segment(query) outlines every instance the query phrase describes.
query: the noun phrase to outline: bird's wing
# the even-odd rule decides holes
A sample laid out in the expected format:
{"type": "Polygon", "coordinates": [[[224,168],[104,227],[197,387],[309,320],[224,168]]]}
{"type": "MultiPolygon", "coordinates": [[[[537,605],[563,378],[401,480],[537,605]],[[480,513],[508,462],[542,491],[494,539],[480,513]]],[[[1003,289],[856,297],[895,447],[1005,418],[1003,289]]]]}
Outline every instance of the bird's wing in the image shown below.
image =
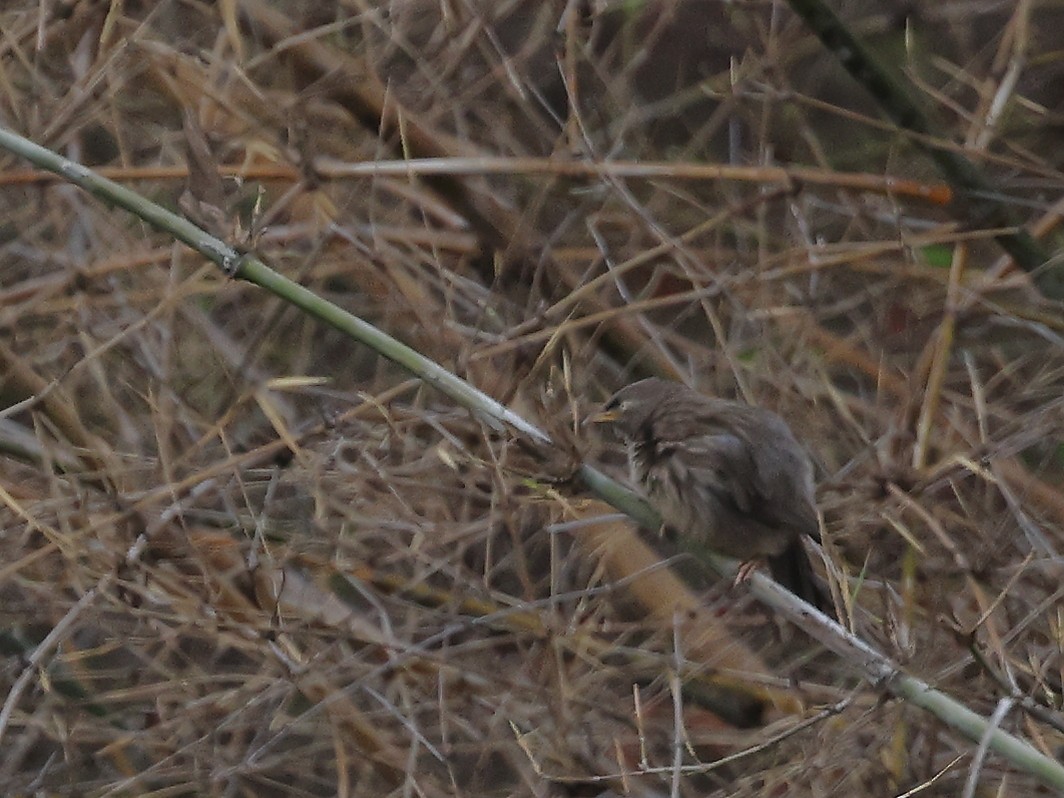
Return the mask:
{"type": "Polygon", "coordinates": [[[676,454],[690,474],[692,480],[710,490],[722,503],[770,528],[789,528],[816,538],[818,534],[818,523],[813,499],[800,474],[804,464],[791,462],[770,451],[754,451],[746,440],[730,433],[717,432],[712,434],[691,437],[677,445],[676,454]]]}
{"type": "Polygon", "coordinates": [[[719,433],[692,436],[676,443],[673,451],[674,463],[687,472],[690,481],[710,491],[725,505],[744,515],[753,515],[756,505],[761,503],[754,489],[756,481],[756,467],[749,448],[743,440],[732,433],[719,433]]]}

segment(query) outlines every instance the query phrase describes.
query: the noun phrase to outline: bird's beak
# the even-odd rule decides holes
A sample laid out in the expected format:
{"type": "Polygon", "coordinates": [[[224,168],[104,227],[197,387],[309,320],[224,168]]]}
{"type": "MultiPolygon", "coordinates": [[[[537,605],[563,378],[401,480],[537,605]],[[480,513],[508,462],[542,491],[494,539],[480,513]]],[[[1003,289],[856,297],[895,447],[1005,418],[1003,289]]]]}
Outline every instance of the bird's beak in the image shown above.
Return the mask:
{"type": "Polygon", "coordinates": [[[585,423],[592,424],[611,423],[617,421],[620,417],[620,412],[616,409],[610,410],[601,410],[588,416],[585,423]]]}

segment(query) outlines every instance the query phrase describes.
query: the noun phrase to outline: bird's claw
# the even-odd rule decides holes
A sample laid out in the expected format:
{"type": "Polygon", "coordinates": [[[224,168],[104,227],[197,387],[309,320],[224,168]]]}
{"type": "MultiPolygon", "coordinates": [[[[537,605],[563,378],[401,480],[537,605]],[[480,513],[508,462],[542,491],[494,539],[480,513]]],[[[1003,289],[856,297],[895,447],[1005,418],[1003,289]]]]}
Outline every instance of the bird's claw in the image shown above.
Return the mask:
{"type": "Polygon", "coordinates": [[[759,558],[754,558],[741,563],[738,569],[733,583],[733,587],[749,581],[752,575],[764,562],[759,558]]]}

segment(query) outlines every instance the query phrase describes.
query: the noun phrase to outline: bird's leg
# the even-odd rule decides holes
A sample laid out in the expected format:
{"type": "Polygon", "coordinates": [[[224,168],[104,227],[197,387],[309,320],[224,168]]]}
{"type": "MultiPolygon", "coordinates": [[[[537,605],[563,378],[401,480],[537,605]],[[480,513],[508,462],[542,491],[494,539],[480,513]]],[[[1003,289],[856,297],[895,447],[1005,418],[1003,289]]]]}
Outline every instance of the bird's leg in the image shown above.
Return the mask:
{"type": "Polygon", "coordinates": [[[732,586],[737,586],[742,583],[749,581],[752,575],[765,561],[761,558],[754,558],[744,561],[739,566],[732,586]]]}
{"type": "Polygon", "coordinates": [[[673,543],[675,543],[683,538],[677,528],[663,522],[658,529],[658,535],[659,539],[663,539],[673,543]]]}

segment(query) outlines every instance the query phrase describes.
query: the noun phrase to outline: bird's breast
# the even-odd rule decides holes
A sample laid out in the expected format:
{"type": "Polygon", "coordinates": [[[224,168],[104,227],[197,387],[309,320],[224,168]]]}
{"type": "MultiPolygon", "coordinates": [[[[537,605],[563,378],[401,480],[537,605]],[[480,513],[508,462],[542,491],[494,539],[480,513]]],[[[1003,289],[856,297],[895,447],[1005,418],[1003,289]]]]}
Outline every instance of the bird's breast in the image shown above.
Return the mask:
{"type": "Polygon", "coordinates": [[[705,475],[687,467],[684,457],[666,456],[662,446],[639,441],[628,448],[633,480],[641,485],[649,502],[661,517],[663,524],[688,539],[699,540],[720,552],[740,559],[777,553],[794,537],[790,531],[782,528],[770,528],[737,511],[733,505],[724,502],[714,487],[705,480],[705,475]]]}

